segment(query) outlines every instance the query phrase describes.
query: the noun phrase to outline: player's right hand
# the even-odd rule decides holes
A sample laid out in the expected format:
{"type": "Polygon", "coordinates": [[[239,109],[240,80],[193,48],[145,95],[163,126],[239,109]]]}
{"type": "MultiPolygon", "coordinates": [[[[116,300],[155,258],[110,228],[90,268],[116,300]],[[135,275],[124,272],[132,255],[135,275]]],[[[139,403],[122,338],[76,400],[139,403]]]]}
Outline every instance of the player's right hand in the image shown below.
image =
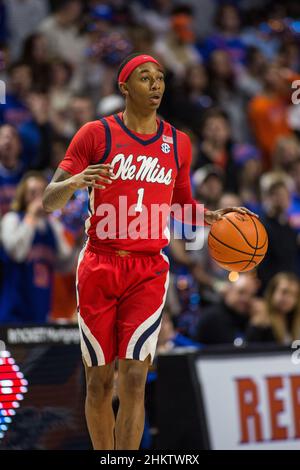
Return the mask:
{"type": "Polygon", "coordinates": [[[111,177],[114,176],[112,166],[109,164],[97,164],[88,166],[85,170],[78,174],[73,176],[69,179],[69,183],[74,190],[80,189],[88,187],[100,189],[104,189],[112,183],[111,177]]]}

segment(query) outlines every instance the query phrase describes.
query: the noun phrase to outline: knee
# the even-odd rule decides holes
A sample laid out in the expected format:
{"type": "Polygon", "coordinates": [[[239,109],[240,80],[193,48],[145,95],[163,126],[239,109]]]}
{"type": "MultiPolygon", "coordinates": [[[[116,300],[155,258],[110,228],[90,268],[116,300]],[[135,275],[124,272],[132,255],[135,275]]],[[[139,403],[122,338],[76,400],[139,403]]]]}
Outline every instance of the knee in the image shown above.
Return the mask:
{"type": "Polygon", "coordinates": [[[87,399],[92,403],[97,404],[104,401],[108,399],[112,399],[114,385],[113,382],[113,377],[101,378],[102,379],[91,377],[87,377],[87,399]]]}
{"type": "Polygon", "coordinates": [[[128,394],[131,394],[131,396],[142,395],[144,394],[145,385],[146,379],[145,372],[136,368],[132,367],[133,368],[129,368],[124,376],[122,381],[128,394]]]}

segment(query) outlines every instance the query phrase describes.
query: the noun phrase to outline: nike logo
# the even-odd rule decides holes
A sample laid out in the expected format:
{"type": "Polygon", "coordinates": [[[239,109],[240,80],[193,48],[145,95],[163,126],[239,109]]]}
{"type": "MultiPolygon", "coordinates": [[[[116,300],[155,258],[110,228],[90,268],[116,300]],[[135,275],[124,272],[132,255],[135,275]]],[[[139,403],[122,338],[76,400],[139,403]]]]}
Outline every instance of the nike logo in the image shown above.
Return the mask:
{"type": "Polygon", "coordinates": [[[117,148],[126,147],[130,145],[130,143],[126,143],[122,144],[117,143],[116,146],[117,148]]]}
{"type": "Polygon", "coordinates": [[[167,271],[167,269],[164,269],[160,271],[156,271],[155,274],[159,275],[167,271]]]}

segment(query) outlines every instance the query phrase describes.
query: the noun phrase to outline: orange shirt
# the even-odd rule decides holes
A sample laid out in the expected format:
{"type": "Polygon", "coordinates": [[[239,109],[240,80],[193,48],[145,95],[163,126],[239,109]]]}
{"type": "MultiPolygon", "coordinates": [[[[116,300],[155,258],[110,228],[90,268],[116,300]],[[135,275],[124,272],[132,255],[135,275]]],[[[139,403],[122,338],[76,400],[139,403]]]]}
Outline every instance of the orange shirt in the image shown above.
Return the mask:
{"type": "MultiPolygon", "coordinates": [[[[76,319],[77,306],[76,293],[76,276],[75,271],[73,272],[65,273],[55,272],[54,279],[52,303],[52,308],[49,320],[54,322],[60,319],[70,321],[74,321],[74,317],[76,319]]],[[[73,234],[65,228],[64,234],[70,246],[74,247],[76,241],[73,234]]]]}
{"type": "Polygon", "coordinates": [[[53,303],[50,318],[51,321],[56,321],[59,319],[63,319],[69,321],[74,320],[74,316],[76,319],[76,290],[75,286],[76,282],[75,278],[75,274],[71,273],[64,274],[60,273],[55,273],[54,280],[54,284],[53,303]]]}
{"type": "Polygon", "coordinates": [[[262,151],[263,159],[264,169],[268,169],[271,167],[272,153],[276,144],[277,139],[281,136],[291,136],[293,133],[288,124],[287,115],[288,103],[287,99],[278,96],[276,97],[271,97],[264,95],[258,95],[250,101],[249,108],[249,119],[258,145],[262,151]]]}

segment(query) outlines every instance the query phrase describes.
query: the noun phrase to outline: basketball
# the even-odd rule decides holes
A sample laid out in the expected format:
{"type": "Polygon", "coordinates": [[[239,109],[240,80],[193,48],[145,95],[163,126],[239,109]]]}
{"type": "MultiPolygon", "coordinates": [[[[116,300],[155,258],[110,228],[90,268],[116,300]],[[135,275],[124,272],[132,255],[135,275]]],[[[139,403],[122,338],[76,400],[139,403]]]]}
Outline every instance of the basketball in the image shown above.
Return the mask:
{"type": "Polygon", "coordinates": [[[208,246],[210,254],[217,264],[225,270],[240,272],[244,272],[252,270],[263,260],[268,248],[268,238],[267,233],[262,223],[256,217],[236,212],[230,212],[222,217],[223,218],[212,225],[208,238],[208,246]]]}

